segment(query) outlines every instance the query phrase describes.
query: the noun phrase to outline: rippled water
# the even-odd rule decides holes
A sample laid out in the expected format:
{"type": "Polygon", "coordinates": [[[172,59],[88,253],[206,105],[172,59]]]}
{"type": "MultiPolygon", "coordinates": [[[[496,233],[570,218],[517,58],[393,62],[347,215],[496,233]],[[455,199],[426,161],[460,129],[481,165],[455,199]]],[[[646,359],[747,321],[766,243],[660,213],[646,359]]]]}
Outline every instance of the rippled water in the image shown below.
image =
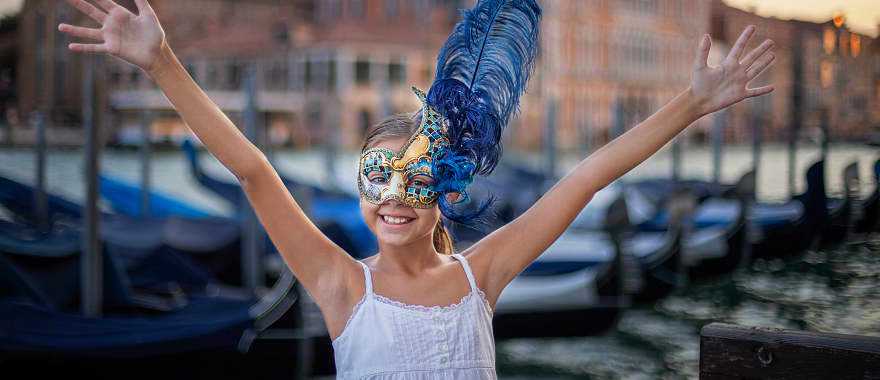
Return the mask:
{"type": "MultiPolygon", "coordinates": [[[[638,306],[626,311],[616,329],[602,336],[585,338],[521,339],[499,342],[497,346],[499,375],[503,378],[679,379],[696,378],[698,373],[699,329],[710,322],[725,322],[753,326],[776,327],[880,336],[880,236],[854,236],[845,244],[830,250],[809,252],[788,260],[760,260],[733,274],[691,284],[655,304],[638,306]]],[[[216,213],[224,214],[231,211],[222,201],[202,191],[191,177],[181,156],[176,151],[155,154],[153,166],[153,183],[156,188],[216,213]]],[[[826,172],[829,195],[841,192],[840,171],[852,160],[859,160],[863,196],[875,187],[870,169],[878,155],[875,149],[853,145],[834,145],[831,151],[826,172]]],[[[83,194],[80,151],[54,151],[48,157],[48,189],[80,201],[83,194]]],[[[759,197],[767,201],[788,198],[786,154],[780,146],[768,146],[763,154],[759,174],[759,197]]],[[[324,182],[320,153],[281,152],[276,158],[281,171],[311,181],[324,182]]],[[[23,149],[0,150],[0,174],[32,183],[34,170],[33,153],[23,149]]],[[[139,164],[136,152],[108,151],[103,155],[102,166],[107,174],[131,180],[139,178],[139,164]]],[[[722,177],[727,182],[732,181],[751,166],[750,147],[734,146],[726,149],[722,177]]],[[[684,176],[708,178],[711,174],[709,149],[693,148],[685,153],[684,176]]],[[[670,171],[668,151],[662,151],[629,173],[629,177],[669,175],[670,171]]],[[[807,147],[799,153],[796,192],[804,190],[802,173],[819,152],[815,147],[807,147]]],[[[353,187],[355,156],[349,152],[339,163],[339,181],[353,187]]],[[[231,175],[213,159],[204,159],[209,172],[232,179],[231,175]]],[[[561,174],[573,166],[579,158],[561,160],[561,174]]]]}

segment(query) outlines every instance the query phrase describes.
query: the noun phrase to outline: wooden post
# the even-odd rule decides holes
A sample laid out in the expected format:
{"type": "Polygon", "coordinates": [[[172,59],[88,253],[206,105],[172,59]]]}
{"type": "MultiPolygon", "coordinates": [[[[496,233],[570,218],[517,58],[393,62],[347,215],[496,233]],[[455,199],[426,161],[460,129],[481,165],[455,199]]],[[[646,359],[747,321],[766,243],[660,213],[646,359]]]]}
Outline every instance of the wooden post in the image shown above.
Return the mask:
{"type": "Polygon", "coordinates": [[[40,230],[45,231],[49,230],[48,206],[46,192],[46,137],[45,113],[40,110],[33,113],[33,119],[36,135],[35,147],[36,155],[36,188],[34,194],[34,207],[33,211],[37,226],[40,230]]]}
{"type": "Polygon", "coordinates": [[[824,379],[880,379],[880,337],[875,337],[741,326],[713,322],[701,329],[700,352],[700,380],[725,379],[786,379],[801,380],[824,379]]]}
{"type": "MultiPolygon", "coordinates": [[[[759,115],[759,111],[755,109],[755,105],[752,106],[751,114],[753,141],[752,153],[753,159],[753,169],[756,179],[759,178],[760,170],[759,172],[760,164],[761,148],[762,136],[761,119],[759,115]]],[[[757,196],[757,188],[756,190],[756,198],[757,196]]]]}
{"type": "MultiPolygon", "coordinates": [[[[252,207],[245,201],[248,205],[245,217],[243,221],[243,243],[241,255],[242,275],[243,286],[251,291],[255,291],[260,287],[264,286],[263,282],[264,276],[262,264],[263,242],[263,235],[257,218],[252,207]]],[[[254,64],[247,64],[245,74],[245,99],[246,103],[243,115],[246,135],[259,149],[260,141],[257,123],[256,72],[254,64]]]]}
{"type": "Polygon", "coordinates": [[[820,112],[821,114],[821,123],[820,125],[822,133],[821,146],[821,154],[822,160],[826,161],[827,166],[827,160],[830,147],[831,138],[830,135],[830,120],[829,110],[827,107],[823,107],[820,112]]]}
{"type": "Polygon", "coordinates": [[[726,122],[727,113],[726,109],[716,113],[713,122],[711,137],[712,141],[713,173],[713,181],[716,185],[721,183],[722,169],[722,153],[724,137],[724,130],[726,122]]]}
{"type": "Polygon", "coordinates": [[[546,105],[546,122],[543,139],[544,141],[543,147],[545,160],[544,180],[545,184],[541,187],[546,190],[550,182],[555,181],[556,165],[556,130],[557,106],[556,99],[551,96],[546,105]]]}
{"type": "Polygon", "coordinates": [[[680,136],[673,139],[672,146],[671,174],[673,181],[677,182],[681,180],[681,165],[682,157],[681,138],[680,136]]]}
{"type": "Polygon", "coordinates": [[[141,217],[151,217],[150,193],[151,183],[151,130],[152,116],[148,110],[143,110],[141,117],[141,127],[140,125],[142,139],[140,148],[141,168],[141,217]]]}
{"type": "MultiPolygon", "coordinates": [[[[803,59],[792,59],[792,91],[791,102],[792,106],[791,119],[789,128],[788,155],[788,182],[789,198],[795,195],[796,191],[795,185],[795,181],[797,173],[796,164],[796,155],[797,141],[803,118],[803,98],[804,94],[803,77],[803,59]]],[[[793,47],[792,51],[802,51],[802,35],[796,32],[793,37],[793,47]]]]}
{"type": "Polygon", "coordinates": [[[81,307],[83,314],[87,317],[100,317],[102,313],[103,282],[101,246],[99,242],[99,220],[100,214],[97,206],[98,198],[98,188],[97,177],[100,163],[98,159],[101,146],[99,126],[95,124],[94,111],[94,90],[95,66],[100,64],[101,57],[84,57],[85,69],[83,84],[83,124],[85,131],[85,158],[84,177],[86,181],[86,202],[84,212],[84,228],[82,237],[81,268],[81,307]]]}

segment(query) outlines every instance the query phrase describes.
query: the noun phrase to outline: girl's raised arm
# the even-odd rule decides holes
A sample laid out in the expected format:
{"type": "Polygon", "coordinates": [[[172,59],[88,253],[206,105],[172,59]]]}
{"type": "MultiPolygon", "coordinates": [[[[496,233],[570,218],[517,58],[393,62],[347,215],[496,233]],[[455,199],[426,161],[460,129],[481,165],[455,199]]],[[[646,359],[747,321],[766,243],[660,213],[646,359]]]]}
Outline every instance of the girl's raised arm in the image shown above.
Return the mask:
{"type": "Polygon", "coordinates": [[[596,192],[627,172],[652,155],[681,131],[699,118],[748,98],[772,92],[773,86],[747,88],[748,83],[773,63],[774,56],[770,50],[773,44],[771,40],[767,40],[743,57],[743,51],[755,29],[753,25],[744,30],[720,67],[708,67],[707,61],[711,43],[710,37],[706,34],[699,44],[690,86],[649,118],[587,157],[557,183],[521,216],[490,234],[466,250],[470,260],[483,263],[481,267],[486,268],[484,288],[493,306],[505,286],[532,262],[561,235],[596,192]]]}
{"type": "Polygon", "coordinates": [[[361,269],[354,260],[328,238],[310,221],[290,194],[263,153],[250,142],[196,83],[181,64],[168,45],[156,14],[146,0],[135,0],[138,11],[137,16],[110,0],[93,0],[97,7],[84,0],[66,0],[72,5],[100,24],[101,28],[89,28],[60,24],[59,30],[68,34],[98,42],[90,44],[72,43],[69,47],[72,51],[109,54],[142,68],[158,85],[189,127],[216,157],[237,177],[263,225],[293,273],[319,304],[347,302],[345,291],[361,269]]]}

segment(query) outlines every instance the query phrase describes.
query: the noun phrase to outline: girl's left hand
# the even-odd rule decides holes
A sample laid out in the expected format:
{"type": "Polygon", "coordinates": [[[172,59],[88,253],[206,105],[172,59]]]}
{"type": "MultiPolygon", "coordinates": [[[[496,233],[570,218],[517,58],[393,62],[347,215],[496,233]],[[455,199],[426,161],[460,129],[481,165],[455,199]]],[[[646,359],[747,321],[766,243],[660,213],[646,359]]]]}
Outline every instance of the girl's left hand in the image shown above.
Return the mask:
{"type": "Polygon", "coordinates": [[[775,56],[770,50],[773,46],[773,41],[768,39],[744,56],[743,51],[754,33],[755,25],[750,25],[744,30],[723,62],[717,67],[710,67],[707,62],[711,44],[711,40],[708,34],[704,36],[699,45],[692,76],[690,91],[697,105],[697,111],[700,116],[720,110],[748,98],[763,95],[773,91],[774,87],[770,85],[756,88],[747,88],[748,84],[774,62],[775,56]]]}

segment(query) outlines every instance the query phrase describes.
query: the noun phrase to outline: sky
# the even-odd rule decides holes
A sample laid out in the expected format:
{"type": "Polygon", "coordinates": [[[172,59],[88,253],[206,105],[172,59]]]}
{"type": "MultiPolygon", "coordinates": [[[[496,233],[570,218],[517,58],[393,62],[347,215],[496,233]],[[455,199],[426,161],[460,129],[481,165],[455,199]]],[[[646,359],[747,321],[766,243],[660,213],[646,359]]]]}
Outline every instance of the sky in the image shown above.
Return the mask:
{"type": "MultiPolygon", "coordinates": [[[[762,16],[773,16],[786,19],[794,18],[812,21],[824,21],[830,19],[835,11],[842,11],[846,15],[848,25],[855,31],[876,37],[880,31],[877,30],[877,26],[880,22],[880,1],[876,0],[724,0],[727,4],[744,9],[753,9],[762,16]]],[[[0,0],[0,15],[16,11],[21,7],[22,0],[0,0]]]]}
{"type": "Polygon", "coordinates": [[[880,1],[876,0],[723,0],[730,5],[742,9],[751,10],[753,6],[755,12],[763,16],[773,16],[786,19],[793,18],[810,21],[826,21],[831,18],[836,11],[842,11],[846,17],[847,25],[854,31],[876,37],[878,36],[877,26],[880,22],[880,1]]]}
{"type": "Polygon", "coordinates": [[[0,15],[5,15],[9,13],[14,12],[20,9],[23,0],[0,0],[0,15]]]}

